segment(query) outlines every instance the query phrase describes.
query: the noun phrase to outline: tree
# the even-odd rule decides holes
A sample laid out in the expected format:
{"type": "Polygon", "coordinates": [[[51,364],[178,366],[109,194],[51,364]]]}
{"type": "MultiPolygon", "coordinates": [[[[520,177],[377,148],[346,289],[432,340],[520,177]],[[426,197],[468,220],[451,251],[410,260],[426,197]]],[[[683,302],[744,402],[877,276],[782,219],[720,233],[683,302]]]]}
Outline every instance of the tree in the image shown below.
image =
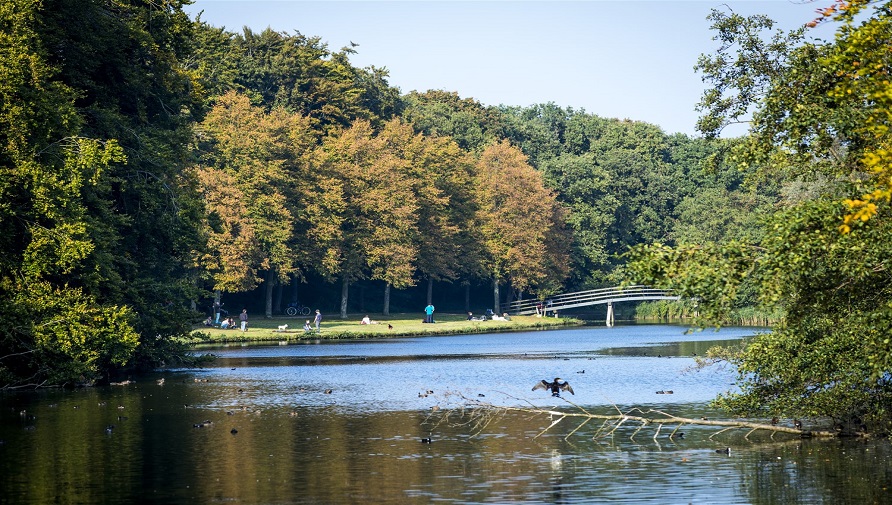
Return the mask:
{"type": "Polygon", "coordinates": [[[210,215],[208,220],[209,254],[206,258],[207,267],[215,273],[215,289],[237,292],[251,290],[264,280],[267,286],[266,316],[272,316],[272,286],[277,282],[287,282],[298,269],[299,246],[306,242],[299,240],[296,231],[306,227],[299,223],[302,198],[300,184],[309,174],[307,157],[313,146],[313,136],[306,118],[277,109],[267,113],[261,108],[252,106],[246,96],[231,92],[220,97],[201,125],[204,165],[197,169],[210,215]],[[265,279],[260,274],[266,272],[265,279]]]}
{"type": "Polygon", "coordinates": [[[499,284],[508,281],[517,291],[544,289],[556,281],[562,281],[568,274],[566,240],[555,240],[563,231],[567,212],[557,201],[554,194],[546,188],[541,174],[527,164],[527,159],[518,149],[503,141],[484,150],[477,164],[477,176],[474,183],[478,212],[477,220],[485,250],[483,262],[493,281],[494,310],[498,311],[500,307],[499,284]]]}
{"type": "Polygon", "coordinates": [[[196,297],[190,262],[200,243],[196,225],[198,199],[183,169],[189,134],[189,116],[195,109],[187,78],[176,65],[191,25],[177,1],[149,5],[118,1],[112,10],[103,2],[58,0],[40,3],[22,1],[6,2],[0,8],[5,43],[0,47],[0,63],[5,77],[0,85],[0,140],[4,147],[0,156],[4,260],[0,261],[0,308],[15,322],[0,330],[3,387],[89,382],[128,367],[152,366],[179,353],[170,337],[189,332],[190,309],[183,303],[196,297]]]}
{"type": "MultiPolygon", "coordinates": [[[[888,335],[892,325],[892,298],[888,283],[890,233],[887,200],[862,198],[861,203],[873,205],[867,214],[856,214],[866,207],[854,201],[866,183],[882,188],[882,179],[864,179],[862,174],[879,175],[870,164],[889,142],[881,123],[883,99],[870,94],[883,87],[884,71],[875,64],[889,59],[889,3],[882,3],[858,28],[845,15],[835,42],[778,48],[767,71],[761,67],[765,54],[750,54],[745,48],[760,47],[754,32],[738,29],[754,22],[743,18],[725,19],[717,26],[724,41],[742,34],[740,62],[731,66],[726,60],[708,71],[724,85],[723,93],[739,92],[735,99],[754,108],[752,133],[729,156],[750,166],[757,165],[761,174],[792,182],[804,179],[818,182],[815,191],[801,191],[767,219],[763,234],[747,237],[750,243],[732,241],[671,248],[657,244],[634,248],[629,255],[633,280],[672,289],[685,297],[696,297],[703,314],[712,325],[721,322],[747,285],[756,285],[762,305],[784,309],[785,319],[769,334],[754,339],[742,350],[720,349],[712,351],[708,360],[726,360],[738,367],[740,392],[721,396],[716,403],[739,416],[765,415],[812,417],[825,420],[841,434],[863,433],[888,434],[892,428],[892,412],[888,407],[892,390],[892,362],[888,335]],[[742,67],[765,73],[740,81],[730,80],[742,67]],[[750,83],[761,81],[760,96],[751,93],[750,83]],[[864,74],[857,70],[861,61],[873,63],[864,74]]],[[[838,6],[859,10],[864,2],[838,6]]],[[[718,119],[729,112],[716,109],[718,119]]]]}
{"type": "Polygon", "coordinates": [[[370,276],[395,286],[412,285],[417,255],[417,220],[418,204],[414,193],[409,164],[402,154],[402,147],[413,132],[395,119],[387,125],[384,131],[376,136],[368,121],[358,121],[349,128],[336,135],[329,136],[317,151],[314,164],[321,180],[329,181],[327,188],[331,193],[327,209],[335,210],[328,223],[334,227],[329,244],[328,261],[320,272],[330,277],[339,276],[342,286],[341,317],[346,318],[349,283],[370,276]]]}
{"type": "Polygon", "coordinates": [[[448,137],[455,141],[464,151],[479,152],[488,145],[504,137],[504,119],[500,111],[494,108],[484,106],[472,98],[461,98],[457,93],[438,90],[430,90],[423,93],[412,91],[405,97],[406,107],[401,116],[420,132],[429,137],[448,137]]]}
{"type": "Polygon", "coordinates": [[[417,228],[417,240],[418,254],[416,264],[419,276],[428,282],[428,303],[432,303],[432,285],[434,281],[451,281],[463,273],[467,274],[469,266],[474,263],[474,240],[478,237],[471,228],[474,211],[474,203],[471,185],[474,170],[472,157],[460,148],[451,138],[416,134],[404,150],[411,170],[411,184],[418,203],[417,228]]]}

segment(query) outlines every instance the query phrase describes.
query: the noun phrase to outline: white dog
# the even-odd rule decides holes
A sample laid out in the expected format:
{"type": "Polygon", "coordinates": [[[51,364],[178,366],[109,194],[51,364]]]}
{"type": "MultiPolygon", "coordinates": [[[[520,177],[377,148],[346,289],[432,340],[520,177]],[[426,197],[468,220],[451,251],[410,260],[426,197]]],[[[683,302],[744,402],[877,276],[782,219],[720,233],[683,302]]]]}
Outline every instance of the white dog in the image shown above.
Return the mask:
{"type": "Polygon", "coordinates": [[[278,331],[281,332],[286,331],[287,327],[288,329],[288,324],[283,324],[285,325],[279,325],[278,327],[278,331]]]}

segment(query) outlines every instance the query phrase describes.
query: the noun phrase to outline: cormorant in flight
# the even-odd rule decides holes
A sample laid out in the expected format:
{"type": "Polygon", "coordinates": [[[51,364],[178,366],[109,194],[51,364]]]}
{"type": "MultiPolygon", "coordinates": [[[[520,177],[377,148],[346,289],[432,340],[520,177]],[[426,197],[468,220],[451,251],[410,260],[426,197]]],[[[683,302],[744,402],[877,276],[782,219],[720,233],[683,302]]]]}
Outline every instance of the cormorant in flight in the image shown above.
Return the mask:
{"type": "Polygon", "coordinates": [[[575,395],[571,386],[566,381],[562,383],[560,378],[555,378],[553,382],[549,382],[548,380],[541,380],[531,389],[534,391],[538,389],[543,389],[550,390],[553,396],[559,397],[561,390],[570,392],[570,393],[575,395]]]}

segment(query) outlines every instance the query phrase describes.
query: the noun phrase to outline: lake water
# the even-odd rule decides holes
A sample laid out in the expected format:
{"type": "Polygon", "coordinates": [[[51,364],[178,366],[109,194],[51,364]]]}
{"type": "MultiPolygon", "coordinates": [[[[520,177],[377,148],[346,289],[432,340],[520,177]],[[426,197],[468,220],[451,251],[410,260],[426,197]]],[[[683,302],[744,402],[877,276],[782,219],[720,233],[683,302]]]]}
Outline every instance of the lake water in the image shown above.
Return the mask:
{"type": "Polygon", "coordinates": [[[322,341],[285,345],[239,345],[199,350],[219,356],[208,368],[165,370],[131,384],[70,391],[45,391],[0,395],[0,504],[34,503],[259,504],[324,503],[617,503],[789,504],[892,503],[892,452],[889,441],[803,440],[780,434],[774,437],[686,425],[683,438],[667,436],[676,426],[623,425],[610,437],[594,438],[603,422],[568,418],[546,431],[553,419],[527,411],[488,411],[489,418],[472,418],[468,408],[479,402],[501,407],[543,408],[608,414],[633,409],[654,409],[686,417],[721,417],[707,405],[715,395],[733,388],[734,373],[721,367],[695,371],[693,355],[753,334],[752,328],[732,328],[688,334],[678,325],[640,325],[510,333],[353,341],[322,341]],[[532,387],[537,381],[556,377],[569,381],[576,394],[556,398],[532,387]]]}

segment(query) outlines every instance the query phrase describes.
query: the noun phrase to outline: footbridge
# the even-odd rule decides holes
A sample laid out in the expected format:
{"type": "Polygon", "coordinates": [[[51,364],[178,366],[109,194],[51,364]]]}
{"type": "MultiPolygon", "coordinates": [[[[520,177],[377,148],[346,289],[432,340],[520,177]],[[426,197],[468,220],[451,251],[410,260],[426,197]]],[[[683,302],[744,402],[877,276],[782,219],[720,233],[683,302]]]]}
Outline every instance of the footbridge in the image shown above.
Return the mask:
{"type": "Polygon", "coordinates": [[[547,315],[551,313],[555,314],[560,310],[603,304],[607,304],[607,325],[612,327],[614,320],[613,303],[629,301],[658,300],[677,300],[681,298],[668,291],[641,285],[606,288],[554,295],[544,301],[536,299],[522,300],[516,301],[503,305],[503,311],[519,315],[531,315],[536,314],[547,315]]]}

